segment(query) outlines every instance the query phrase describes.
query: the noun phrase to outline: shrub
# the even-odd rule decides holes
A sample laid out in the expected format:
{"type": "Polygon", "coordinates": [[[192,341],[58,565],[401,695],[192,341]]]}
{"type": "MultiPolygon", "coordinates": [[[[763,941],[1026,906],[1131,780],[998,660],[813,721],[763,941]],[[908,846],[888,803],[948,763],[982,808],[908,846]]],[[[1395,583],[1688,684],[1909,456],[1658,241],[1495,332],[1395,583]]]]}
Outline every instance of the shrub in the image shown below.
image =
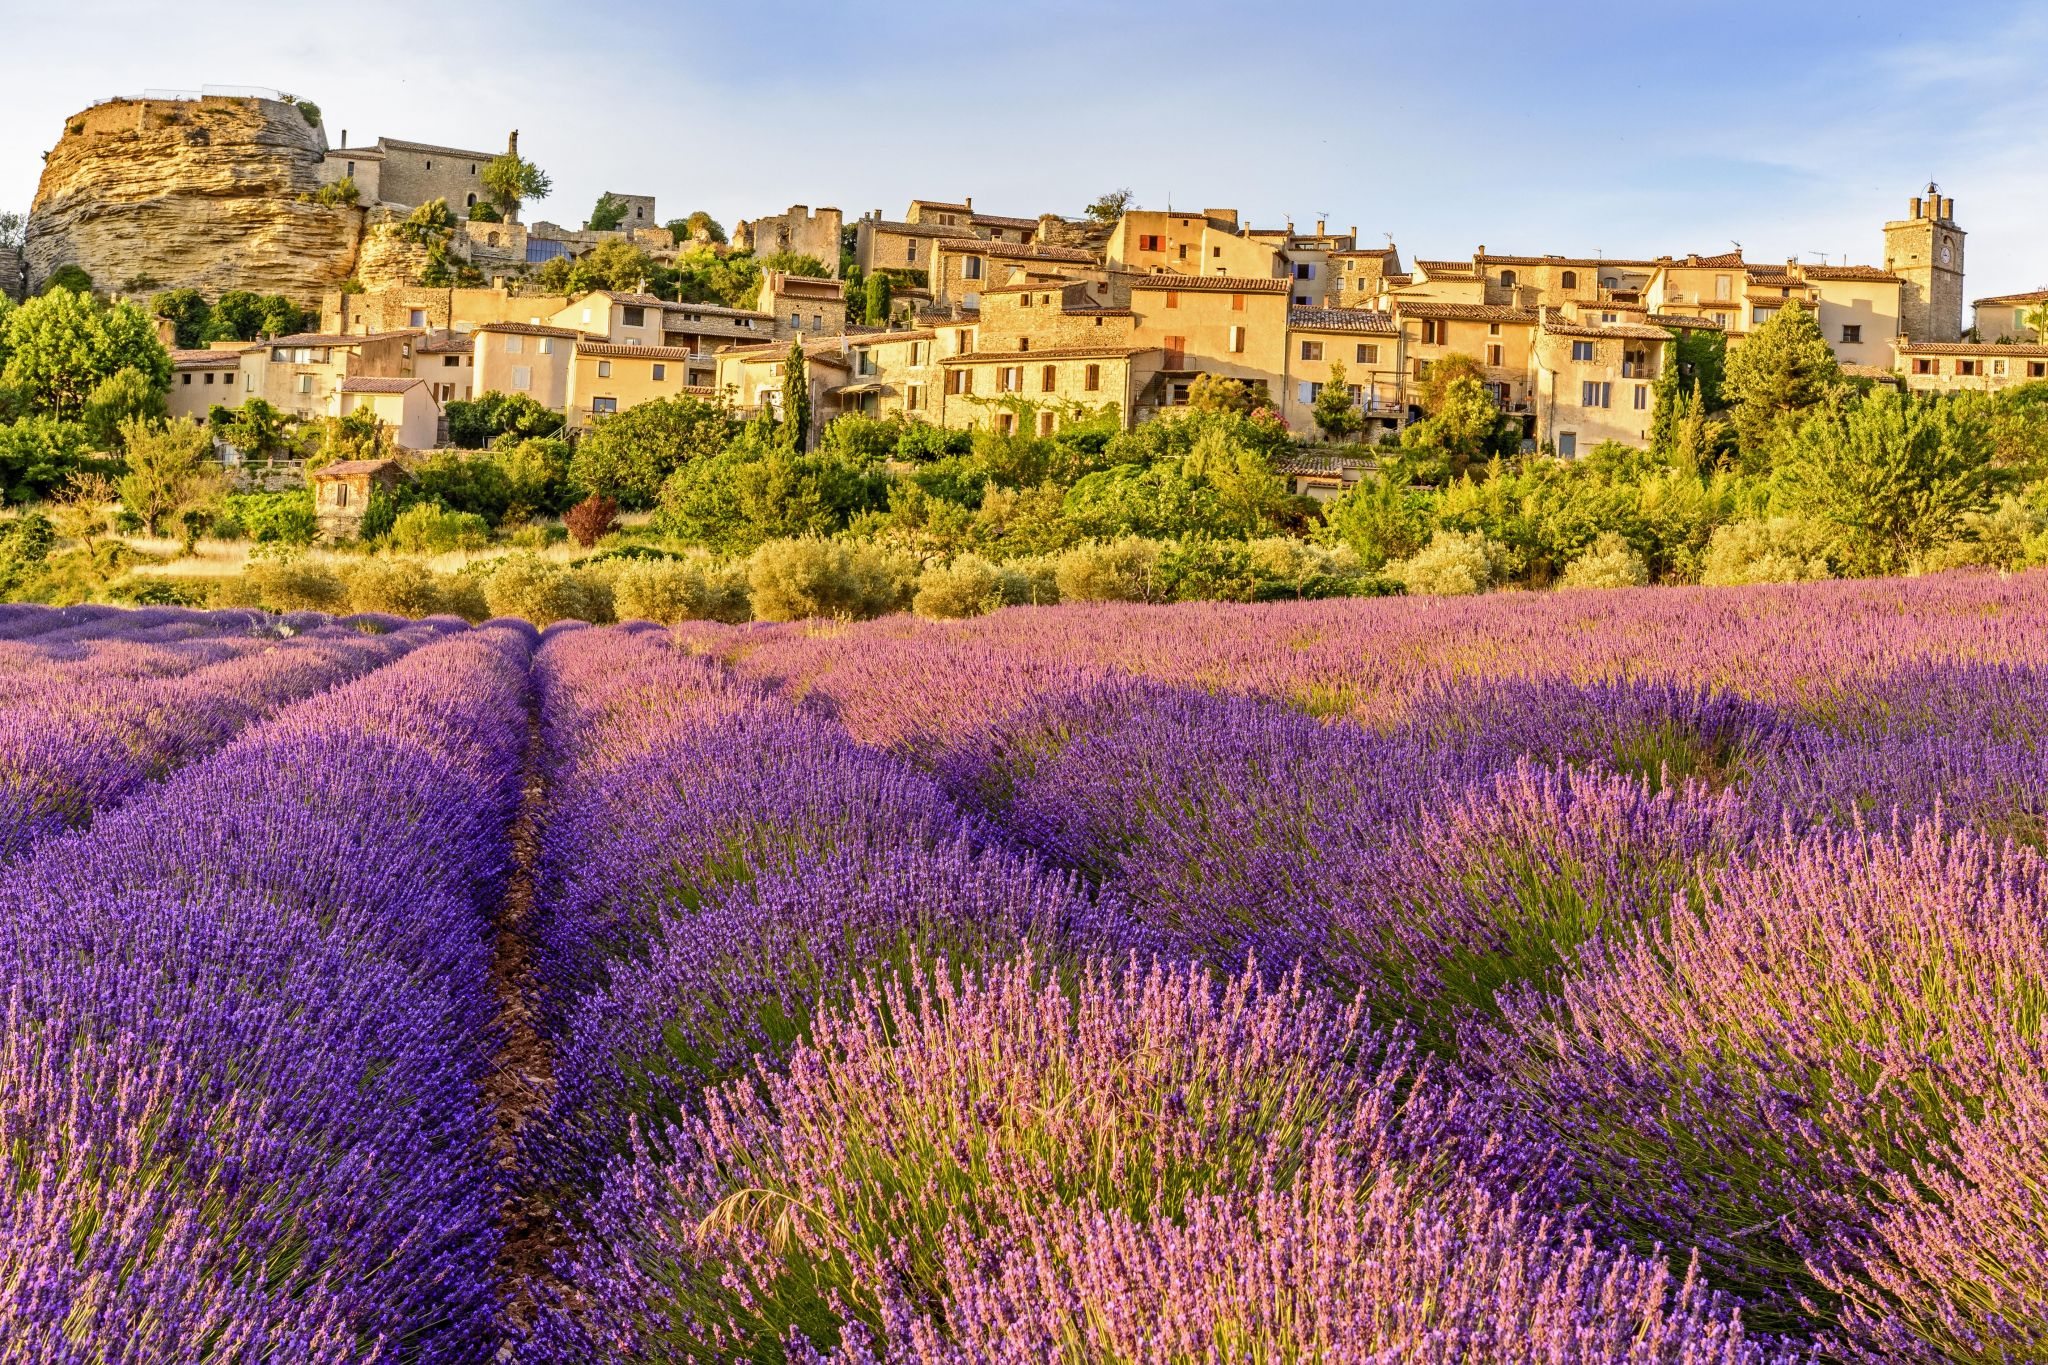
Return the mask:
{"type": "Polygon", "coordinates": [[[445,604],[438,578],[430,569],[419,563],[400,560],[373,560],[356,567],[347,580],[347,604],[354,613],[383,613],[411,617],[424,617],[444,610],[445,604]]]}
{"type": "Polygon", "coordinates": [[[1989,567],[2012,572],[2048,563],[2048,518],[2028,505],[2019,495],[2009,493],[1991,513],[1967,513],[1962,520],[1963,537],[1937,547],[1918,566],[1929,571],[1965,567],[1989,567]]]}
{"type": "Polygon", "coordinates": [[[389,540],[396,548],[411,553],[444,553],[456,550],[477,550],[489,545],[489,528],[484,518],[473,513],[448,511],[432,503],[419,503],[397,516],[389,534],[389,540]]]}
{"type": "Polygon", "coordinates": [[[619,507],[616,499],[595,492],[570,508],[564,518],[568,532],[578,545],[587,548],[594,546],[599,539],[617,529],[619,507]]]}
{"type": "Polygon", "coordinates": [[[1587,551],[1567,565],[1559,581],[1560,588],[1571,589],[1610,588],[1647,585],[1650,576],[1646,562],[1624,537],[1614,531],[1601,534],[1587,551]]]}
{"type": "Polygon", "coordinates": [[[238,494],[224,497],[214,525],[214,535],[224,539],[243,538],[260,545],[302,547],[311,545],[317,537],[317,521],[311,490],[302,488],[278,493],[238,494]]]}
{"type": "Polygon", "coordinates": [[[615,612],[621,620],[643,619],[671,625],[683,620],[713,620],[738,623],[752,618],[745,565],[728,563],[700,553],[684,559],[649,559],[630,563],[620,569],[614,582],[615,612]]]}
{"type": "Polygon", "coordinates": [[[1400,583],[1408,594],[1439,596],[1475,595],[1484,592],[1498,581],[1505,567],[1506,548],[1482,533],[1438,530],[1427,546],[1411,558],[1388,565],[1388,575],[1400,583]]]}
{"type": "Polygon", "coordinates": [[[611,620],[613,613],[611,586],[594,575],[549,562],[532,555],[516,555],[503,561],[484,586],[484,598],[492,615],[522,617],[540,626],[571,618],[599,624],[611,620]]]}
{"type": "Polygon", "coordinates": [[[1727,586],[1756,583],[1813,581],[1832,577],[1821,537],[1808,525],[1791,518],[1774,518],[1768,521],[1754,520],[1730,522],[1715,529],[1705,556],[1701,581],[1706,585],[1727,586]]]}
{"type": "Polygon", "coordinates": [[[810,537],[772,541],[761,546],[750,559],[748,572],[755,616],[760,620],[781,621],[823,617],[871,618],[904,608],[914,595],[914,569],[907,558],[876,546],[810,537]]]}
{"type": "Polygon", "coordinates": [[[1157,573],[1164,596],[1173,601],[1218,600],[1246,602],[1255,599],[1258,587],[1248,547],[1242,542],[1192,535],[1161,545],[1157,573]]]}
{"type": "Polygon", "coordinates": [[[920,576],[912,607],[917,615],[937,619],[956,619],[981,615],[1014,602],[1029,593],[1028,580],[1013,586],[1009,580],[1025,577],[1007,566],[998,566],[976,555],[963,555],[947,565],[930,567],[920,576]]]}
{"type": "Polygon", "coordinates": [[[1159,574],[1160,547],[1155,541],[1133,536],[1107,542],[1093,542],[1068,551],[1058,558],[1054,574],[1061,602],[1098,602],[1105,601],[1150,602],[1166,600],[1159,574]]]}
{"type": "Polygon", "coordinates": [[[272,612],[311,611],[332,611],[350,595],[350,587],[327,566],[301,561],[252,562],[242,577],[242,583],[254,595],[255,603],[272,612]]]}

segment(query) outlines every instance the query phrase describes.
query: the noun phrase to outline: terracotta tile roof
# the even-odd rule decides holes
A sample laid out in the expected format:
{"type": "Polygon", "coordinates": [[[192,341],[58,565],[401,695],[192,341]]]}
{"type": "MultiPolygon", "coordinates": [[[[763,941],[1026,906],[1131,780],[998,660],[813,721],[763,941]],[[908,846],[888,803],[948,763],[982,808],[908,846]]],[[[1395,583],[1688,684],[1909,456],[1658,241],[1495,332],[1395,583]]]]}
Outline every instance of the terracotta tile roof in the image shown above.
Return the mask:
{"type": "Polygon", "coordinates": [[[941,365],[992,363],[1009,363],[1024,365],[1046,360],[1093,358],[1115,358],[1126,359],[1159,351],[1156,347],[1103,346],[1070,346],[1022,351],[970,352],[939,359],[941,365]]]}
{"type": "Polygon", "coordinates": [[[1554,309],[1544,309],[1542,315],[1542,330],[1553,335],[1602,339],[1637,339],[1667,341],[1671,339],[1670,332],[1664,327],[1635,323],[1590,323],[1568,319],[1554,309]]]}
{"type": "Polygon", "coordinates": [[[667,302],[652,294],[639,292],[625,292],[606,290],[595,290],[587,297],[604,296],[621,305],[657,308],[664,308],[668,306],[667,302]]]}
{"type": "Polygon", "coordinates": [[[1862,281],[1887,283],[1902,282],[1902,277],[1880,267],[1864,265],[1842,266],[1809,265],[1803,268],[1803,273],[1808,280],[1862,281]]]}
{"type": "Polygon", "coordinates": [[[1689,330],[1725,330],[1725,324],[1706,317],[1672,314],[1655,314],[1652,319],[1657,324],[1665,327],[1689,330]]]}
{"type": "Polygon", "coordinates": [[[1063,306],[1061,310],[1064,316],[1081,317],[1095,316],[1100,317],[1135,317],[1134,311],[1127,307],[1121,307],[1089,305],[1063,306]]]}
{"type": "Polygon", "coordinates": [[[662,306],[667,313],[692,313],[715,317],[743,318],[773,321],[772,316],[757,310],[734,308],[723,305],[696,303],[665,302],[662,306]]]}
{"type": "Polygon", "coordinates": [[[538,324],[510,322],[493,322],[479,325],[475,330],[479,332],[506,333],[511,334],[556,337],[581,338],[584,334],[574,329],[538,324]]]}
{"type": "MultiPolygon", "coordinates": [[[[849,362],[839,353],[850,339],[836,335],[803,340],[802,345],[807,362],[820,362],[846,368],[849,362]]],[[[790,347],[787,341],[751,346],[729,347],[718,352],[720,358],[735,358],[748,363],[779,360],[787,357],[790,347]]]]}
{"type": "Polygon", "coordinates": [[[1660,261],[1622,258],[1577,258],[1554,255],[1536,256],[1486,254],[1475,256],[1475,263],[1512,266],[1554,266],[1564,268],[1591,268],[1651,269],[1665,262],[1660,261]]]}
{"type": "Polygon", "coordinates": [[[1957,343],[1907,342],[1899,347],[1902,354],[2044,358],[2048,358],[2048,344],[2026,343],[1957,343]]]}
{"type": "Polygon", "coordinates": [[[930,340],[935,339],[936,332],[930,328],[912,329],[892,329],[876,328],[848,332],[847,338],[850,345],[865,345],[930,340]]]}
{"type": "Polygon", "coordinates": [[[575,350],[578,357],[621,358],[638,358],[652,360],[689,360],[703,354],[686,347],[625,345],[604,342],[582,341],[575,350]]]}
{"type": "Polygon", "coordinates": [[[1414,282],[1414,274],[1407,272],[1389,273],[1382,276],[1382,282],[1389,285],[1408,285],[1414,282]]]}
{"type": "Polygon", "coordinates": [[[383,459],[342,461],[325,466],[312,472],[311,477],[315,479],[334,477],[349,477],[373,474],[388,469],[403,469],[397,460],[383,459]]]}
{"type": "Polygon", "coordinates": [[[425,385],[426,380],[418,378],[376,377],[350,377],[344,379],[341,388],[342,393],[387,394],[402,394],[414,387],[425,385]]]}
{"type": "Polygon", "coordinates": [[[1433,302],[1413,302],[1397,301],[1397,316],[1426,319],[1497,322],[1509,322],[1528,325],[1537,323],[1538,319],[1536,312],[1503,306],[1433,302]]]}
{"type": "Polygon", "coordinates": [[[1747,279],[1753,285],[1762,285],[1772,287],[1795,286],[1801,282],[1794,276],[1782,268],[1772,267],[1751,266],[1747,268],[1747,279]]]}
{"type": "Polygon", "coordinates": [[[1393,315],[1375,310],[1337,307],[1295,308],[1289,310],[1288,325],[1292,328],[1380,334],[1398,334],[1398,325],[1393,315]]]}
{"type": "Polygon", "coordinates": [[[912,200],[912,207],[944,209],[965,212],[971,212],[970,206],[964,202],[938,201],[919,199],[912,200]]]}
{"type": "Polygon", "coordinates": [[[870,219],[869,224],[872,230],[904,236],[919,236],[937,238],[957,238],[959,234],[959,225],[930,224],[870,219]]]}
{"type": "Polygon", "coordinates": [[[471,333],[442,329],[429,332],[415,347],[417,354],[428,354],[467,353],[473,351],[474,339],[471,333]]]}
{"type": "Polygon", "coordinates": [[[971,217],[971,223],[1035,231],[1038,225],[1037,218],[1016,217],[975,213],[971,217]]]}
{"type": "Polygon", "coordinates": [[[1671,268],[1702,269],[1729,269],[1746,268],[1746,264],[1739,250],[1694,258],[1676,258],[1655,263],[1671,268]]]}
{"type": "Polygon", "coordinates": [[[322,347],[358,346],[370,342],[395,338],[414,337],[422,334],[419,329],[400,329],[391,331],[365,334],[342,334],[298,333],[254,343],[247,349],[257,350],[278,346],[301,347],[315,346],[322,347]]]}
{"type": "Polygon", "coordinates": [[[1219,275],[1184,275],[1169,273],[1133,274],[1119,276],[1134,290],[1188,292],[1260,293],[1287,294],[1293,281],[1283,279],[1255,278],[1219,275]]]}
{"type": "Polygon", "coordinates": [[[462,149],[439,145],[418,143],[383,137],[379,137],[377,146],[387,149],[394,148],[413,152],[437,154],[488,163],[496,159],[497,153],[462,149]]]}
{"type": "Polygon", "coordinates": [[[1352,257],[1391,257],[1397,255],[1397,247],[1389,245],[1384,247],[1368,248],[1356,248],[1330,253],[1335,257],[1339,258],[1352,257]]]}
{"type": "Polygon", "coordinates": [[[1418,259],[1413,263],[1418,270],[1432,276],[1455,275],[1474,275],[1474,265],[1468,261],[1442,261],[1418,259]]]}
{"type": "Polygon", "coordinates": [[[961,238],[957,236],[939,241],[938,249],[961,254],[977,254],[1006,259],[1048,260],[1093,264],[1096,258],[1093,253],[1076,248],[1055,247],[1032,243],[1006,243],[977,238],[961,238]]]}
{"type": "Polygon", "coordinates": [[[237,350],[179,349],[169,352],[175,369],[231,368],[239,367],[241,351],[237,350]]]}
{"type": "Polygon", "coordinates": [[[1973,301],[1973,306],[1989,305],[2011,305],[2036,304],[2048,301],[2048,288],[2033,291],[1980,298],[1973,301]]]}

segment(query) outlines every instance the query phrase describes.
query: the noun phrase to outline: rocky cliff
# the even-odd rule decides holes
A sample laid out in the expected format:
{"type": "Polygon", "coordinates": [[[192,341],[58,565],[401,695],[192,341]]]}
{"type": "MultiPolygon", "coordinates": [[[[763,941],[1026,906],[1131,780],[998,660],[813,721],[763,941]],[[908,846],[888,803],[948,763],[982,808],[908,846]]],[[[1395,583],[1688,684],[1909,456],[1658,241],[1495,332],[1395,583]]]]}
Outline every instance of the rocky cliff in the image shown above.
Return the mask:
{"type": "Polygon", "coordinates": [[[324,137],[293,105],[259,98],[208,98],[197,100],[115,100],[74,115],[46,162],[28,224],[25,253],[31,288],[65,263],[84,267],[100,289],[136,293],[190,286],[211,299],[234,288],[284,294],[309,307],[353,272],[360,230],[361,211],[301,200],[317,189],[324,137]]]}

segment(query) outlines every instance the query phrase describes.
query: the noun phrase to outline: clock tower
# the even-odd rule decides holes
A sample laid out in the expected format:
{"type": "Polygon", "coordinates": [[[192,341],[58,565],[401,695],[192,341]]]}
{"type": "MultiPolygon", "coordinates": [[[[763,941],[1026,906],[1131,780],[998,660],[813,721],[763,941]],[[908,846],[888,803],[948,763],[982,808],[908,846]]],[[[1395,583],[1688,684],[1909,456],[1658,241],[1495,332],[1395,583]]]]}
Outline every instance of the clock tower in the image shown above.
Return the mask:
{"type": "Polygon", "coordinates": [[[1940,196],[1937,185],[1930,183],[1924,196],[1910,199],[1908,217],[1885,224],[1885,267],[1905,280],[1901,293],[1901,328],[1909,340],[1925,342],[1952,342],[1960,339],[1963,307],[1964,233],[1953,220],[1953,199],[1940,196]]]}

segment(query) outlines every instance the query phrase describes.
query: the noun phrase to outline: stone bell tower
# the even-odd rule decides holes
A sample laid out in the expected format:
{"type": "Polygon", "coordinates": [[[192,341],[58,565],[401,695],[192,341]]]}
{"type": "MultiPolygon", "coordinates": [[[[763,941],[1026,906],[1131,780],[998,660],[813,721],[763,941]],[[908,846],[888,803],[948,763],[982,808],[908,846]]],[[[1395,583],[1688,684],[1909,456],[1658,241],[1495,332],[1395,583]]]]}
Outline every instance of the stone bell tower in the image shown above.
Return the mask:
{"type": "Polygon", "coordinates": [[[1885,268],[1903,277],[1901,327],[1908,339],[1919,342],[1951,342],[1961,339],[1963,310],[1964,232],[1954,222],[1953,199],[1940,196],[1938,186],[1930,182],[1924,196],[1909,200],[1909,217],[1885,224],[1885,268]]]}

